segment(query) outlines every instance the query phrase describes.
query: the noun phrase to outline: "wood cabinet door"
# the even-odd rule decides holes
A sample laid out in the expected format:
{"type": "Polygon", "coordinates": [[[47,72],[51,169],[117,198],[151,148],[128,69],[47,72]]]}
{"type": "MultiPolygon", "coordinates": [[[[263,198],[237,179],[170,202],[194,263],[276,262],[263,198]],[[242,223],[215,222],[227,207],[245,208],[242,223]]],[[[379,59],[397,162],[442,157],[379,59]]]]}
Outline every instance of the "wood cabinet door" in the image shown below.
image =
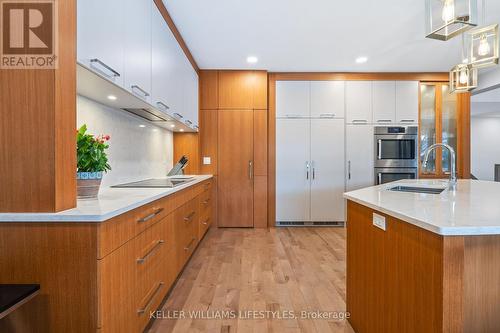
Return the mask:
{"type": "Polygon", "coordinates": [[[253,116],[254,112],[251,110],[220,110],[218,120],[218,140],[219,144],[218,159],[218,208],[219,214],[218,219],[220,227],[253,227],[253,167],[255,163],[253,155],[254,151],[253,142],[253,116]]]}

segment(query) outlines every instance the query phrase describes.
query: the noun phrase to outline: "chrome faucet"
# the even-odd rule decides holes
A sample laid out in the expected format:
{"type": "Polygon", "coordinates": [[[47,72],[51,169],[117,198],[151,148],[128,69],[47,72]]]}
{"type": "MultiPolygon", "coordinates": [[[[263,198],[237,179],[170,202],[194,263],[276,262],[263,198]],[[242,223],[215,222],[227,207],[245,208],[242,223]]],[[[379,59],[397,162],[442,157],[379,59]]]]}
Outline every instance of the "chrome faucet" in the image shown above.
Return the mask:
{"type": "Polygon", "coordinates": [[[456,164],[456,154],[454,149],[450,145],[441,143],[436,143],[427,148],[424,155],[424,160],[422,166],[424,169],[427,168],[428,160],[431,152],[435,149],[441,147],[445,148],[449,151],[450,159],[450,167],[451,169],[449,181],[449,187],[453,189],[455,189],[457,183],[456,164]]]}

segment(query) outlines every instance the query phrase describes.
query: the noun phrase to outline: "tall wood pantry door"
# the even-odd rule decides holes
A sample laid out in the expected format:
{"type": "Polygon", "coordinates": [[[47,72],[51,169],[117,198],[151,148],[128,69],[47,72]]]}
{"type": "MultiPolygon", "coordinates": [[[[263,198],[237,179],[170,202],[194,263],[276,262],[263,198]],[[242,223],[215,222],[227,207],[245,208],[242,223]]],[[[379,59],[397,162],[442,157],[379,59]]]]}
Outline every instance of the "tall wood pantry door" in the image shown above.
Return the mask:
{"type": "Polygon", "coordinates": [[[254,149],[253,144],[253,110],[219,110],[218,123],[218,140],[219,144],[218,159],[218,210],[219,214],[218,219],[220,227],[253,227],[253,216],[254,180],[253,169],[255,164],[253,160],[254,149]]]}

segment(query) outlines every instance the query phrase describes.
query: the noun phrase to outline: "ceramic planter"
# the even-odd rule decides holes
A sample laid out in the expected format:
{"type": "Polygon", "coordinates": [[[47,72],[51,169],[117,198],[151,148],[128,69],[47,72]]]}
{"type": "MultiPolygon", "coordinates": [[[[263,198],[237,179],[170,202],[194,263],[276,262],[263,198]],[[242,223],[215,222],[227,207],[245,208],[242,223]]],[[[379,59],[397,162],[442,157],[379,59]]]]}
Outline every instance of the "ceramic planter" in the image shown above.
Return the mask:
{"type": "Polygon", "coordinates": [[[92,199],[97,198],[101,182],[103,176],[103,172],[77,172],[77,195],[79,199],[92,199]]]}

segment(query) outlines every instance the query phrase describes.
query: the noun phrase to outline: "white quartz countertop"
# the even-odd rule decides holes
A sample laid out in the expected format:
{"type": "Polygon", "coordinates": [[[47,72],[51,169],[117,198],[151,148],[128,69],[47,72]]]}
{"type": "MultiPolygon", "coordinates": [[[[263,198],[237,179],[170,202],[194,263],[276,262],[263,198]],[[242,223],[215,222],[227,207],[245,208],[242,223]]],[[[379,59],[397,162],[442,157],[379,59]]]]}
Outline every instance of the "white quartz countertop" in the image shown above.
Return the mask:
{"type": "Polygon", "coordinates": [[[447,180],[404,180],[366,188],[345,193],[344,197],[355,202],[412,224],[440,235],[500,235],[500,183],[495,182],[472,180],[459,180],[455,192],[447,189],[440,194],[428,194],[390,191],[386,189],[399,185],[410,186],[447,187],[447,180]]]}
{"type": "Polygon", "coordinates": [[[109,219],[144,205],[192,186],[208,179],[212,178],[212,175],[201,175],[199,176],[193,176],[194,180],[174,188],[111,188],[109,187],[101,188],[97,199],[78,200],[76,208],[56,213],[0,213],[0,222],[101,222],[109,219]]]}

